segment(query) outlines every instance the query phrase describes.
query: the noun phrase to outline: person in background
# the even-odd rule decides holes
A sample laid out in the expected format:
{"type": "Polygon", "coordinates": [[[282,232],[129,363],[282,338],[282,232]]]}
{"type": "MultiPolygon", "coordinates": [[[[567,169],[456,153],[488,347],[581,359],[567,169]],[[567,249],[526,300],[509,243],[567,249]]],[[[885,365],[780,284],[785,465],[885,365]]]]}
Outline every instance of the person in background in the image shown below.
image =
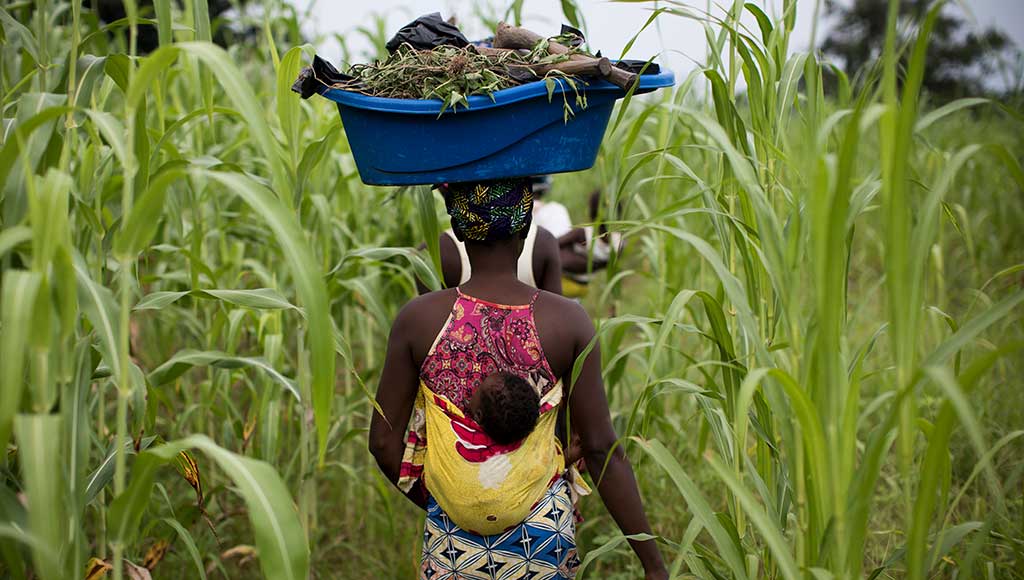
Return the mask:
{"type": "MultiPolygon", "coordinates": [[[[560,251],[557,239],[550,231],[541,226],[534,219],[525,235],[522,251],[517,262],[517,276],[519,280],[528,285],[557,294],[562,294],[562,268],[559,260],[560,251]]],[[[464,283],[472,277],[472,267],[465,244],[451,228],[440,234],[440,250],[444,287],[451,288],[464,283]]],[[[418,283],[420,294],[427,292],[427,288],[418,283]]]]}
{"type": "MultiPolygon", "coordinates": [[[[597,229],[592,225],[572,229],[560,236],[558,240],[560,256],[563,273],[563,288],[566,296],[578,298],[584,296],[595,273],[607,267],[613,251],[618,252],[622,247],[622,236],[617,232],[608,232],[606,227],[602,222],[597,229]]],[[[589,218],[591,222],[597,222],[600,206],[600,190],[594,190],[588,198],[589,218]]]]}
{"type": "Polygon", "coordinates": [[[535,198],[533,214],[534,223],[547,230],[557,239],[571,231],[572,227],[572,222],[570,214],[566,206],[556,201],[545,199],[550,192],[552,184],[551,176],[537,176],[532,179],[533,191],[535,198]]]}
{"type": "MultiPolygon", "coordinates": [[[[623,535],[651,534],[632,468],[615,433],[602,380],[600,345],[588,350],[596,331],[586,311],[573,300],[529,286],[518,279],[517,264],[532,216],[532,193],[527,179],[451,185],[443,191],[453,228],[465,243],[473,274],[462,286],[423,294],[404,305],[393,323],[376,399],[379,410],[370,420],[369,447],[385,477],[426,512],[420,578],[455,577],[476,580],[511,578],[573,579],[580,562],[576,549],[572,475],[566,464],[564,436],[559,436],[556,417],[567,414],[588,464],[604,466],[596,489],[623,535]],[[471,400],[485,378],[499,371],[523,378],[537,393],[540,405],[535,424],[524,439],[505,444],[495,442],[472,420],[471,400]],[[567,389],[577,357],[584,360],[572,389],[567,389]]],[[[668,580],[667,570],[655,540],[629,540],[649,580],[668,580]]]]}

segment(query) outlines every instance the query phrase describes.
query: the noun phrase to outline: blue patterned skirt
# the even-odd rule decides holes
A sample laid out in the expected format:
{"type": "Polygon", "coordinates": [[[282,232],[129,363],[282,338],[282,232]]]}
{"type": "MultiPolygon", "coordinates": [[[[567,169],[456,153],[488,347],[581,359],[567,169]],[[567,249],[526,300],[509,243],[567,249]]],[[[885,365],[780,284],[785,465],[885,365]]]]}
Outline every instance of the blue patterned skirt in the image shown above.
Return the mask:
{"type": "Polygon", "coordinates": [[[579,562],[575,540],[575,516],[566,481],[560,477],[548,489],[526,519],[520,524],[499,534],[483,536],[464,530],[452,522],[431,496],[428,500],[420,576],[420,580],[570,580],[574,578],[579,562]]]}

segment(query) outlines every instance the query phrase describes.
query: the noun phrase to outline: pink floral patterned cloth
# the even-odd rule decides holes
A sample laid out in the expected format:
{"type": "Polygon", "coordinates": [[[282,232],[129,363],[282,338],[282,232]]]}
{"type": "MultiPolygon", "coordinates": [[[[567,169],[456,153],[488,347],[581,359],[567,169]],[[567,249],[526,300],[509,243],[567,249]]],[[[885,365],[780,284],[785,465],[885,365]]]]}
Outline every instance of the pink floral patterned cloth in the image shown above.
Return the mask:
{"type": "Polygon", "coordinates": [[[528,305],[511,306],[492,303],[464,294],[458,289],[458,295],[447,323],[421,366],[420,379],[435,393],[445,397],[465,413],[471,395],[486,376],[501,371],[521,376],[537,388],[541,397],[551,389],[556,381],[542,350],[533,316],[533,309],[538,291],[528,305]]]}

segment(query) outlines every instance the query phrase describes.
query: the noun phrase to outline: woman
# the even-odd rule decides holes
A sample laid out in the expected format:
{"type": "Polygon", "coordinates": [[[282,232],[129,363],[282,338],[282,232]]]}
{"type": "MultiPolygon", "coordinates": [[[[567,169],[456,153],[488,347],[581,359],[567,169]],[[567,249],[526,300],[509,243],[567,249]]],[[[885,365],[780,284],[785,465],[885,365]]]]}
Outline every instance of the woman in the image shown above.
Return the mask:
{"type": "MultiPolygon", "coordinates": [[[[377,398],[383,416],[375,412],[370,427],[370,448],[385,476],[427,512],[420,578],[507,578],[573,579],[578,563],[571,496],[574,485],[566,476],[563,443],[556,434],[557,414],[566,410],[573,430],[579,433],[585,459],[590,466],[607,465],[597,487],[603,501],[624,534],[650,533],[632,470],[616,441],[601,378],[599,348],[592,349],[573,388],[563,401],[562,384],[569,384],[573,363],[594,337],[594,328],[583,308],[568,299],[527,286],[515,277],[524,234],[531,223],[532,197],[528,179],[476,184],[453,184],[444,194],[454,230],[466,244],[474,276],[461,287],[430,293],[412,300],[400,311],[393,325],[377,398]],[[534,430],[521,441],[505,446],[490,440],[470,416],[467,405],[483,378],[499,371],[521,376],[538,391],[541,415],[534,430]]],[[[630,541],[650,580],[668,577],[655,541],[630,541]]]]}

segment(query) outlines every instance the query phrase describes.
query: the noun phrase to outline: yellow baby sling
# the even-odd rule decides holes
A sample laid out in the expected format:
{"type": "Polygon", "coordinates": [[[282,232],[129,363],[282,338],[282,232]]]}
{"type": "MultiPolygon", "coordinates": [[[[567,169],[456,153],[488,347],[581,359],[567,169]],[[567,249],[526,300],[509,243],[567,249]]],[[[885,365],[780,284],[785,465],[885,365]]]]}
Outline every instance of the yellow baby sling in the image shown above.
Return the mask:
{"type": "MultiPolygon", "coordinates": [[[[448,397],[433,390],[421,379],[409,425],[398,485],[407,494],[421,477],[428,491],[448,517],[461,528],[482,535],[497,534],[522,522],[553,481],[566,471],[561,441],[556,434],[557,413],[564,394],[561,381],[551,384],[547,373],[520,372],[540,396],[540,414],[535,428],[523,440],[507,445],[497,444],[448,397]]],[[[460,293],[452,313],[428,354],[423,366],[454,377],[453,365],[469,366],[456,379],[462,390],[455,396],[464,396],[477,386],[473,383],[488,372],[469,352],[497,353],[502,347],[488,340],[484,328],[495,330],[480,320],[489,316],[489,322],[511,320],[512,316],[492,313],[495,308],[526,308],[522,307],[501,307],[460,293]],[[435,358],[435,350],[444,351],[435,358]]],[[[517,351],[534,365],[546,364],[535,333],[526,333],[517,351]]],[[[588,491],[577,476],[569,483],[574,495],[588,491]]]]}

